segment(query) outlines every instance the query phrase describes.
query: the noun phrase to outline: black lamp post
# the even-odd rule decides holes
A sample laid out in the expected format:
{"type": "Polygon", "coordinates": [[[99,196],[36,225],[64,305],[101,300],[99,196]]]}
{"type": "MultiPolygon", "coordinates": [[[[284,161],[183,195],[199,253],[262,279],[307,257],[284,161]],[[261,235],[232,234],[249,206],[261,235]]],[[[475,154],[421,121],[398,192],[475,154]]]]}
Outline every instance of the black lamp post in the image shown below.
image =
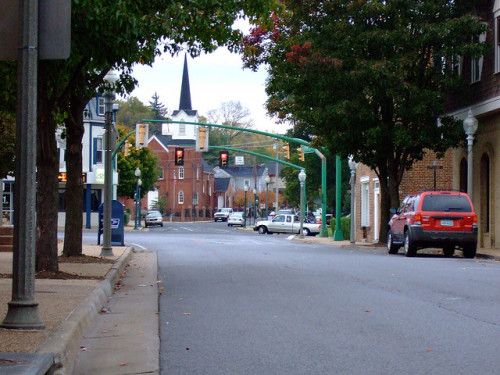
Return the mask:
{"type": "Polygon", "coordinates": [[[304,170],[302,169],[299,174],[298,177],[300,185],[300,224],[299,237],[302,238],[304,237],[303,232],[304,212],[304,183],[306,179],[306,174],[304,170]]]}
{"type": "Polygon", "coordinates": [[[134,230],[138,230],[138,213],[139,189],[139,184],[141,172],[139,168],[137,167],[134,173],[137,179],[136,183],[135,200],[135,214],[134,219],[135,217],[134,224],[134,230]]]}
{"type": "Polygon", "coordinates": [[[257,191],[254,187],[253,191],[254,197],[254,203],[253,220],[253,221],[254,226],[256,222],[257,210],[257,191]]]}
{"type": "Polygon", "coordinates": [[[105,102],[105,123],[106,127],[105,158],[105,186],[104,191],[103,222],[103,244],[100,256],[113,256],[111,244],[111,231],[112,189],[112,148],[113,104],[112,102],[115,96],[114,87],[115,84],[118,79],[118,75],[114,71],[110,70],[104,78],[104,80],[107,84],[107,88],[104,94],[105,102]]]}

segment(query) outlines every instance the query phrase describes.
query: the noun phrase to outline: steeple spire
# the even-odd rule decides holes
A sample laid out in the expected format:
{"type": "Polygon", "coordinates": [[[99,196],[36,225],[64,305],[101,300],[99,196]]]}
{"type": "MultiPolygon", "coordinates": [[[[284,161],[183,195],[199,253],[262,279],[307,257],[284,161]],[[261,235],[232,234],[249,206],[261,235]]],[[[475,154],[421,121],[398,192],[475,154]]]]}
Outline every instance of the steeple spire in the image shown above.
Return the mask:
{"type": "Polygon", "coordinates": [[[183,74],[180,98],[179,110],[192,110],[191,98],[189,80],[187,60],[187,54],[185,54],[183,74]]]}

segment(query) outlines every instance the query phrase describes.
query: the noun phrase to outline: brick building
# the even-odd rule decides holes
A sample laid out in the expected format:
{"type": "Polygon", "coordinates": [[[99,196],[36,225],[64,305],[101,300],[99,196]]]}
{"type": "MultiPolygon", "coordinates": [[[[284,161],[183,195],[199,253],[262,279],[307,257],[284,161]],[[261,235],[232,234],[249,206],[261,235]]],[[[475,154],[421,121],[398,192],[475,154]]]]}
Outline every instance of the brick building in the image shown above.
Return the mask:
{"type": "MultiPolygon", "coordinates": [[[[465,121],[469,112],[478,122],[478,128],[474,136],[474,145],[470,155],[465,148],[457,148],[448,151],[445,159],[438,160],[438,164],[443,163],[443,170],[437,170],[438,182],[437,187],[446,187],[469,192],[478,215],[479,239],[478,247],[498,248],[499,244],[496,241],[496,233],[500,233],[500,195],[496,194],[500,186],[500,172],[496,166],[500,165],[500,156],[498,150],[500,141],[500,0],[488,0],[481,2],[476,2],[475,9],[477,15],[488,27],[486,33],[477,36],[480,41],[484,41],[491,46],[491,52],[478,59],[462,56],[458,59],[455,71],[470,83],[469,93],[463,97],[450,97],[446,115],[465,121]],[[472,175],[468,176],[468,160],[472,161],[472,175]],[[467,182],[470,177],[472,184],[472,191],[468,191],[467,182]],[[448,186],[448,180],[451,176],[451,180],[448,186]],[[442,179],[440,183],[439,175],[442,179]]],[[[373,234],[373,215],[369,221],[366,216],[361,217],[361,194],[365,194],[372,206],[376,195],[376,176],[360,165],[357,171],[357,240],[364,238],[368,241],[378,241],[377,236],[373,234]],[[368,229],[362,230],[362,218],[364,224],[369,224],[368,229]]],[[[400,190],[401,199],[409,191],[421,190],[424,184],[431,188],[433,184],[433,171],[425,169],[432,164],[433,158],[427,155],[420,166],[415,166],[413,170],[406,174],[400,190]]],[[[368,210],[372,215],[373,210],[368,210]]],[[[464,140],[466,135],[464,130],[464,140]]]]}
{"type": "MultiPolygon", "coordinates": [[[[380,186],[378,177],[375,172],[365,165],[360,163],[356,170],[356,241],[379,242],[379,232],[382,224],[380,220],[380,186]]],[[[411,170],[405,172],[399,188],[400,199],[403,199],[406,195],[434,188],[434,175],[436,183],[436,189],[453,189],[453,150],[448,150],[443,159],[437,159],[433,152],[429,152],[425,154],[423,160],[415,163],[411,170]]]]}

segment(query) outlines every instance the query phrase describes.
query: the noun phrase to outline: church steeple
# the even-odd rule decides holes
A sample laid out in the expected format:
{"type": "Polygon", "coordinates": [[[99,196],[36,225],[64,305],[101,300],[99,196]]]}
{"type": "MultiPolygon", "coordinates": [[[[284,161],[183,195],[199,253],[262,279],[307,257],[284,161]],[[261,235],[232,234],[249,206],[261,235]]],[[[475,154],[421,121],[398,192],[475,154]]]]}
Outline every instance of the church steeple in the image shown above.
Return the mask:
{"type": "Polygon", "coordinates": [[[191,97],[190,91],[189,78],[187,60],[187,54],[185,55],[184,64],[182,82],[180,98],[179,110],[192,110],[191,97]]]}

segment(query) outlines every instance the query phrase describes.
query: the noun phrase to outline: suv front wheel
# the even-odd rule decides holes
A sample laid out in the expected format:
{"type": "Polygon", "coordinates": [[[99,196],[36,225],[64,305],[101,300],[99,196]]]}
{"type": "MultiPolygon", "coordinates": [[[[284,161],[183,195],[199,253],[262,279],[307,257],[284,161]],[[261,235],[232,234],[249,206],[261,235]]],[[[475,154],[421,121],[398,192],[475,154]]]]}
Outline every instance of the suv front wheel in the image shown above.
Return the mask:
{"type": "Polygon", "coordinates": [[[410,235],[409,230],[407,230],[404,235],[404,243],[405,255],[408,257],[414,257],[416,254],[416,246],[412,243],[410,235]]]}

